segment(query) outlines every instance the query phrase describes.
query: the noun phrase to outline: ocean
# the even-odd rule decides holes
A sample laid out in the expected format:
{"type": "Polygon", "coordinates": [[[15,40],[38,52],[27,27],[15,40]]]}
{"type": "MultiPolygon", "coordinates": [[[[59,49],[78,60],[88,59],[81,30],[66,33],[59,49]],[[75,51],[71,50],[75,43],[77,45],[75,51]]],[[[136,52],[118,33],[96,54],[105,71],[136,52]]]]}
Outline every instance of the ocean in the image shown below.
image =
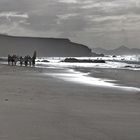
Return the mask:
{"type": "Polygon", "coordinates": [[[108,56],[106,57],[102,57],[98,58],[92,57],[76,57],[76,59],[96,60],[97,59],[104,60],[107,62],[105,63],[75,63],[61,62],[66,58],[64,57],[50,57],[38,58],[37,61],[37,65],[35,66],[42,68],[49,68],[54,70],[54,72],[53,73],[49,73],[49,75],[71,82],[75,82],[81,84],[85,84],[89,86],[97,86],[109,88],[115,88],[123,90],[135,90],[139,92],[140,92],[140,82],[139,84],[140,78],[140,56],[120,56],[114,57],[108,56]],[[46,60],[50,62],[45,62],[46,60]]]}
{"type": "MultiPolygon", "coordinates": [[[[75,57],[76,59],[87,60],[104,60],[107,62],[105,63],[75,63],[61,62],[66,58],[64,57],[41,57],[36,59],[36,67],[47,69],[51,69],[52,73],[45,73],[47,74],[66,81],[79,83],[80,84],[85,84],[89,86],[97,86],[109,88],[115,88],[123,90],[135,90],[140,92],[140,82],[139,84],[140,78],[140,55],[135,55],[131,56],[120,56],[114,57],[110,56],[102,57],[95,58],[97,57],[75,57]]],[[[0,62],[6,64],[7,64],[7,62],[3,61],[5,62],[0,62]]],[[[4,59],[6,58],[1,58],[4,59]]]]}
{"type": "Polygon", "coordinates": [[[134,55],[130,56],[120,56],[114,57],[110,56],[104,57],[75,57],[76,59],[83,60],[83,59],[86,60],[104,60],[107,62],[105,63],[72,63],[60,62],[62,61],[67,57],[45,57],[37,58],[37,64],[41,66],[41,65],[44,66],[60,67],[67,68],[65,67],[72,68],[82,67],[85,68],[108,68],[123,69],[140,70],[140,55],[134,55]],[[43,61],[45,61],[47,60],[50,62],[48,63],[43,61]]]}

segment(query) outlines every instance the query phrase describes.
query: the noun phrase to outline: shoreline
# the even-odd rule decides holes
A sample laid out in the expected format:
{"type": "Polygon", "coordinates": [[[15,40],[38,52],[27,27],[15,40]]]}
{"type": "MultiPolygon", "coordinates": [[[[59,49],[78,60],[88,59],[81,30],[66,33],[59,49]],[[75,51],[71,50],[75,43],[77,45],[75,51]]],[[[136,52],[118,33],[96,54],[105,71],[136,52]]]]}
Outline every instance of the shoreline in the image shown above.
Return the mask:
{"type": "Polygon", "coordinates": [[[103,88],[76,83],[70,82],[54,77],[48,74],[57,72],[64,73],[65,69],[53,69],[49,68],[43,69],[37,68],[23,67],[0,65],[0,123],[1,121],[0,130],[0,138],[4,140],[13,140],[17,139],[22,140],[44,140],[48,139],[55,140],[70,140],[74,139],[79,140],[83,140],[87,139],[92,140],[110,140],[114,139],[133,140],[140,140],[140,135],[139,131],[140,129],[140,94],[126,91],[119,90],[115,90],[111,88],[103,88]],[[44,73],[48,73],[47,75],[44,73]]]}
{"type": "MultiPolygon", "coordinates": [[[[48,65],[48,67],[41,67],[37,65],[36,67],[15,66],[11,66],[7,65],[10,67],[17,67],[20,69],[24,69],[28,70],[33,69],[33,70],[43,74],[44,75],[49,75],[55,78],[63,80],[67,82],[70,82],[74,84],[79,84],[87,86],[91,86],[101,88],[114,88],[114,90],[121,90],[125,91],[125,90],[129,92],[140,93],[140,87],[139,82],[140,84],[140,78],[139,71],[136,71],[127,69],[123,69],[105,68],[92,68],[78,67],[74,68],[68,67],[51,67],[51,65],[48,65]],[[128,75],[130,76],[127,76],[128,75]]],[[[6,64],[0,64],[1,65],[5,65],[6,67],[6,64]]]]}
{"type": "MultiPolygon", "coordinates": [[[[65,85],[68,89],[72,86],[76,87],[75,88],[75,90],[79,90],[81,91],[85,89],[86,89],[87,93],[89,89],[89,92],[95,91],[93,95],[97,93],[97,96],[99,93],[99,96],[104,94],[107,95],[111,96],[112,95],[117,97],[118,96],[127,96],[131,95],[135,97],[135,95],[139,97],[140,96],[140,92],[138,91],[132,90],[132,91],[114,88],[112,87],[99,86],[87,84],[85,83],[75,82],[72,80],[68,80],[61,78],[56,77],[55,73],[65,74],[63,73],[67,71],[65,69],[53,68],[48,68],[30,67],[11,66],[9,66],[4,64],[0,64],[0,77],[5,76],[4,80],[8,80],[8,76],[9,78],[14,77],[16,80],[16,77],[22,77],[22,79],[24,75],[24,80],[26,77],[29,81],[30,79],[30,77],[35,78],[36,82],[38,79],[42,81],[47,82],[47,83],[51,81],[52,82],[48,85],[51,85],[50,88],[53,88],[53,83],[56,84],[60,85],[62,86],[60,87],[65,89],[65,85]],[[81,87],[81,89],[77,88],[80,87],[81,87]],[[52,75],[53,73],[54,75],[54,76],[52,75]],[[5,79],[6,77],[7,79],[5,79]]],[[[122,82],[120,86],[125,86],[124,82],[122,85],[122,82]]],[[[42,85],[43,87],[45,83],[42,83],[42,85]]],[[[17,80],[20,80],[20,78],[17,78],[17,80]]],[[[114,81],[110,81],[114,83],[116,82],[114,81]]],[[[95,74],[94,76],[96,77],[95,74]]],[[[103,70],[102,68],[101,70],[103,70]]],[[[1,78],[0,80],[2,80],[1,78]]],[[[32,79],[31,80],[32,82],[32,79]]],[[[58,86],[57,87],[58,89],[58,86]]],[[[137,98],[136,99],[137,101],[137,98]]],[[[138,99],[139,101],[139,98],[138,99]]]]}
{"type": "Polygon", "coordinates": [[[111,82],[117,85],[129,87],[132,86],[130,87],[140,88],[140,84],[139,86],[140,80],[140,72],[138,71],[127,69],[122,69],[106,68],[84,68],[80,67],[82,68],[74,68],[74,70],[85,73],[87,73],[88,76],[96,78],[107,79],[109,81],[113,81],[111,82]]]}
{"type": "Polygon", "coordinates": [[[139,112],[140,104],[140,93],[133,93],[126,91],[119,90],[115,90],[111,88],[103,88],[65,81],[49,74],[54,73],[64,73],[64,69],[50,69],[52,68],[45,69],[25,67],[19,67],[3,65],[0,65],[0,123],[1,121],[0,130],[0,138],[4,140],[13,140],[17,139],[22,140],[44,140],[48,139],[55,140],[70,140],[74,139],[79,140],[83,140],[87,139],[92,140],[110,140],[114,139],[133,140],[140,140],[140,135],[139,131],[140,129],[140,110],[139,112]]]}

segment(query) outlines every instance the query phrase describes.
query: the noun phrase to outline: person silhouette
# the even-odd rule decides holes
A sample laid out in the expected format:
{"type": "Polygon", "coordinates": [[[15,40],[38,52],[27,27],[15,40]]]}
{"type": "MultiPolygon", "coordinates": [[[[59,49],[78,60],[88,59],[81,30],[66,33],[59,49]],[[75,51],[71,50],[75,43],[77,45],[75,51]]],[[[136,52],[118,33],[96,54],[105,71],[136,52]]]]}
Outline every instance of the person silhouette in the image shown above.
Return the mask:
{"type": "Polygon", "coordinates": [[[9,66],[12,58],[11,55],[8,55],[8,64],[9,66]]]}
{"type": "Polygon", "coordinates": [[[23,57],[21,56],[19,60],[20,60],[20,66],[24,65],[23,64],[23,57]]]}
{"type": "Polygon", "coordinates": [[[35,50],[32,58],[32,65],[35,66],[36,53],[36,52],[35,50]]]}
{"type": "Polygon", "coordinates": [[[25,66],[28,66],[28,57],[26,56],[25,55],[24,60],[25,66]]]}
{"type": "Polygon", "coordinates": [[[15,60],[16,54],[15,56],[14,54],[11,58],[12,66],[13,66],[15,62],[16,65],[15,60]]]}
{"type": "Polygon", "coordinates": [[[30,67],[32,63],[32,59],[31,56],[28,55],[28,59],[29,65],[30,67]]]}

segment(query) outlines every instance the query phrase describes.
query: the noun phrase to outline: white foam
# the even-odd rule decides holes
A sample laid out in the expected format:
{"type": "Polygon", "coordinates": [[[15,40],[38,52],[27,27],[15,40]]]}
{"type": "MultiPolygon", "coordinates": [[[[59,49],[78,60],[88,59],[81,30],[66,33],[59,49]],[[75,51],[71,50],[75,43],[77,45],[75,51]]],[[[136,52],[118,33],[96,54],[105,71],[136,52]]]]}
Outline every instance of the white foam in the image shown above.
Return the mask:
{"type": "Polygon", "coordinates": [[[84,84],[92,86],[95,86],[107,88],[112,88],[122,90],[129,91],[133,91],[140,92],[140,88],[132,87],[130,87],[118,85],[112,82],[115,82],[115,80],[111,80],[107,79],[96,78],[88,76],[88,73],[77,72],[71,69],[70,69],[68,70],[64,73],[49,73],[49,75],[51,75],[55,77],[56,78],[62,79],[68,81],[77,83],[84,84]]]}
{"type": "Polygon", "coordinates": [[[37,62],[37,64],[41,65],[41,64],[45,66],[45,65],[50,67],[69,68],[83,67],[86,68],[107,68],[122,69],[127,69],[136,70],[140,70],[139,65],[131,64],[129,64],[129,65],[124,62],[114,62],[108,61],[105,63],[76,63],[60,62],[53,62],[47,63],[41,62],[37,62]]]}

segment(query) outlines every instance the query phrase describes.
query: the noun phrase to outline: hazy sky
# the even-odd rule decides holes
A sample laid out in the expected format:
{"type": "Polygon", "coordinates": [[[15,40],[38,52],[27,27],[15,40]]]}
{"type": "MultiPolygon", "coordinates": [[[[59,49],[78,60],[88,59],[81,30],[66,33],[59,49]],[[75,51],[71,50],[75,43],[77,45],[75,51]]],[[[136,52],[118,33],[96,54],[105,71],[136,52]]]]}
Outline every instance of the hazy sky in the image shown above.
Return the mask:
{"type": "Polygon", "coordinates": [[[125,45],[129,47],[135,47],[140,48],[140,0],[0,0],[0,33],[7,33],[11,35],[34,36],[59,37],[69,38],[73,41],[87,45],[92,48],[96,47],[109,48],[115,48],[121,45],[125,45]]]}

